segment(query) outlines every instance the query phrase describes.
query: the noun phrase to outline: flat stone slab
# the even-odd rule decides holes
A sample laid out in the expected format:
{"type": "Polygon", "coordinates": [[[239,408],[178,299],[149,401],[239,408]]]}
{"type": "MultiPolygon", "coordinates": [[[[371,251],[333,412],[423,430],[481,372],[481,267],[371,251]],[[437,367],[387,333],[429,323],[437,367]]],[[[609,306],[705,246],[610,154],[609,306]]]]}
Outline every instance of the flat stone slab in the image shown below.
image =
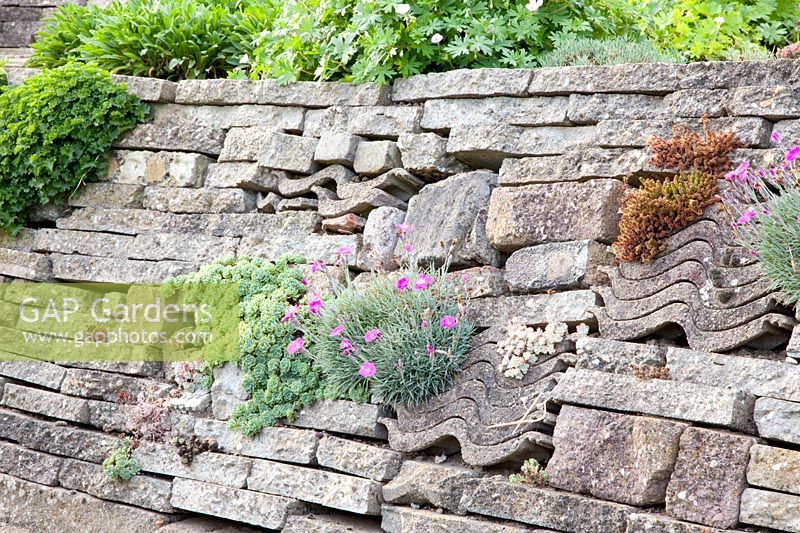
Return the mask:
{"type": "Polygon", "coordinates": [[[800,444],[800,403],[792,402],[764,397],[757,400],[755,404],[754,417],[758,430],[758,434],[762,437],[796,444],[800,444]]]}
{"type": "Polygon", "coordinates": [[[180,477],[239,488],[245,488],[251,465],[250,460],[224,454],[209,452],[197,454],[189,465],[183,463],[174,446],[143,441],[132,453],[132,457],[139,465],[143,471],[175,477],[180,477]]]}
{"type": "Polygon", "coordinates": [[[324,515],[315,513],[304,516],[290,516],[287,520],[286,525],[281,532],[286,533],[340,533],[344,532],[351,533],[380,533],[382,529],[367,522],[361,518],[352,518],[348,516],[340,515],[324,515]]]}
{"type": "Polygon", "coordinates": [[[383,487],[383,499],[389,503],[404,505],[429,505],[435,508],[442,508],[457,512],[461,512],[460,502],[464,491],[472,480],[480,478],[483,474],[480,470],[413,460],[407,460],[403,464],[398,475],[383,487]]]}
{"type": "Polygon", "coordinates": [[[419,101],[440,98],[454,98],[500,96],[504,95],[513,96],[522,96],[526,93],[533,71],[520,69],[481,68],[483,69],[463,69],[440,73],[421,75],[395,81],[392,92],[392,101],[397,102],[419,101]]]}
{"type": "Polygon", "coordinates": [[[689,428],[683,434],[680,441],[680,451],[667,489],[666,504],[667,513],[677,518],[724,529],[733,527],[738,523],[739,503],[741,495],[747,485],[746,472],[750,454],[750,448],[757,442],[756,438],[699,428],[689,428]]]}
{"type": "Polygon", "coordinates": [[[795,533],[800,532],[800,497],[787,494],[776,493],[752,488],[748,488],[743,492],[741,500],[741,510],[739,519],[742,523],[795,533]]]}
{"type": "Polygon", "coordinates": [[[592,291],[586,290],[556,293],[551,295],[544,294],[520,296],[505,296],[485,298],[479,298],[472,301],[468,311],[470,319],[479,327],[500,326],[507,325],[511,318],[518,317],[528,325],[544,325],[549,322],[562,322],[573,324],[592,321],[593,317],[588,310],[596,304],[596,296],[592,291]]]}
{"type": "Polygon", "coordinates": [[[53,418],[86,424],[89,420],[89,408],[86,400],[67,396],[60,394],[9,383],[5,385],[2,400],[3,405],[12,408],[44,415],[53,418]]]}
{"type": "Polygon", "coordinates": [[[558,492],[551,489],[539,488],[524,484],[507,482],[494,479],[488,479],[476,484],[463,495],[462,506],[469,512],[500,518],[509,519],[537,526],[578,533],[624,533],[626,529],[627,517],[636,511],[634,507],[594,499],[564,492],[558,492]]]}
{"type": "Polygon", "coordinates": [[[377,482],[360,478],[308,468],[261,460],[255,460],[247,483],[248,489],[293,498],[307,502],[359,514],[380,515],[380,501],[381,485],[377,482]]]}
{"type": "Polygon", "coordinates": [[[0,362],[0,375],[34,384],[51,389],[58,390],[66,372],[64,368],[54,364],[31,360],[30,362],[0,362]]]}
{"type": "Polygon", "coordinates": [[[199,481],[180,478],[176,478],[173,483],[171,503],[176,508],[232,520],[271,529],[282,529],[288,516],[305,511],[305,507],[296,500],[247,490],[237,489],[199,481]]]}
{"type": "Polygon", "coordinates": [[[630,515],[628,518],[628,533],[745,533],[738,530],[712,528],[707,526],[680,521],[661,515],[645,513],[630,515]]]}
{"type": "Polygon", "coordinates": [[[63,462],[61,458],[38,452],[13,444],[5,442],[0,442],[0,472],[16,477],[44,485],[54,486],[58,485],[58,474],[63,462]]]}
{"type": "Polygon", "coordinates": [[[600,282],[606,277],[596,269],[599,265],[611,265],[613,260],[605,245],[588,240],[543,244],[518,250],[509,257],[506,263],[505,278],[513,292],[529,292],[541,290],[587,288],[600,282]]]}
{"type": "Polygon", "coordinates": [[[658,505],[664,502],[668,482],[676,461],[680,436],[689,425],[660,419],[599,411],[564,405],[557,419],[553,440],[555,452],[547,464],[548,484],[553,487],[591,495],[604,499],[634,505],[658,505]]]}
{"type": "Polygon", "coordinates": [[[792,450],[757,444],[750,449],[750,460],[747,471],[747,480],[750,485],[800,495],[800,452],[792,450]]]}
{"type": "Polygon", "coordinates": [[[732,356],[674,348],[668,348],[666,354],[670,379],[737,389],[754,395],[794,401],[800,401],[800,367],[782,362],[748,357],[732,356]]]}
{"type": "Polygon", "coordinates": [[[400,469],[403,455],[390,449],[357,442],[333,436],[325,436],[320,442],[317,452],[317,459],[320,466],[329,468],[361,477],[381,481],[387,481],[395,477],[400,469]]]}
{"type": "Polygon", "coordinates": [[[627,412],[639,413],[729,428],[747,432],[754,432],[752,415],[755,397],[738,390],[726,389],[690,383],[682,383],[657,379],[647,380],[625,375],[613,374],[583,369],[569,369],[552,392],[551,397],[556,402],[627,412]]]}
{"type": "Polygon", "coordinates": [[[387,436],[386,427],[377,420],[381,418],[388,416],[389,410],[385,406],[373,404],[363,404],[342,400],[331,401],[323,400],[304,408],[291,423],[291,425],[350,435],[354,435],[385,440],[387,436]]]}
{"type": "Polygon", "coordinates": [[[381,512],[382,519],[381,526],[382,530],[388,533],[447,533],[451,532],[464,533],[532,533],[529,528],[509,523],[496,522],[483,519],[445,514],[427,510],[384,505],[381,512]]]}

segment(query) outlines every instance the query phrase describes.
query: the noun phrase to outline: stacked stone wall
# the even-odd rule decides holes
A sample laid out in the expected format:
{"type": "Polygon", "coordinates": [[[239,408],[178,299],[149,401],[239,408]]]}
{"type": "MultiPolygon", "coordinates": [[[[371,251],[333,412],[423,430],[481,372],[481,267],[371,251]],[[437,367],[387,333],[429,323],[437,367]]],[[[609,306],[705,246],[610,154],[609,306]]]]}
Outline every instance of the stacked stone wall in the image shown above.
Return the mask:
{"type": "MultiPolygon", "coordinates": [[[[669,135],[675,123],[698,129],[704,115],[712,129],[733,130],[744,145],[733,157],[768,163],[782,156],[769,142],[774,130],[800,141],[800,61],[463,71],[419,76],[384,87],[335,83],[276,83],[226,80],[173,82],[117,77],[152,107],[148,121],[116,141],[105,180],[84,185],[62,205],[39,207],[19,237],[0,240],[0,273],[9,281],[158,282],[224,256],[253,256],[274,260],[289,252],[333,263],[341,246],[355,250],[349,266],[355,274],[392,266],[400,254],[394,224],[405,222],[416,227],[408,241],[425,261],[441,265],[450,254],[453,275],[466,280],[472,297],[471,318],[479,329],[463,371],[448,392],[418,407],[398,409],[341,401],[317,403],[289,422],[247,439],[226,426],[233,406],[245,397],[233,365],[216,369],[213,390],[175,399],[172,369],[154,363],[56,364],[32,360],[0,363],[0,524],[31,531],[247,531],[259,528],[297,532],[637,532],[800,531],[800,452],[800,367],[783,361],[797,350],[790,337],[797,320],[771,293],[715,208],[668,241],[665,253],[650,264],[615,265],[607,247],[615,240],[624,178],[671,173],[650,166],[644,147],[649,135],[669,135]],[[127,433],[139,393],[168,398],[173,434],[214,439],[218,447],[184,464],[171,444],[143,442],[133,453],[143,472],[124,484],[104,477],[101,463],[127,433]],[[563,321],[571,335],[537,360],[521,381],[501,372],[498,345],[515,316],[532,327],[563,321]],[[507,481],[529,457],[546,463],[546,485],[507,481]]],[[[11,68],[9,79],[17,84],[33,71],[11,68]]],[[[0,306],[15,307],[14,291],[5,288],[0,306]]]]}

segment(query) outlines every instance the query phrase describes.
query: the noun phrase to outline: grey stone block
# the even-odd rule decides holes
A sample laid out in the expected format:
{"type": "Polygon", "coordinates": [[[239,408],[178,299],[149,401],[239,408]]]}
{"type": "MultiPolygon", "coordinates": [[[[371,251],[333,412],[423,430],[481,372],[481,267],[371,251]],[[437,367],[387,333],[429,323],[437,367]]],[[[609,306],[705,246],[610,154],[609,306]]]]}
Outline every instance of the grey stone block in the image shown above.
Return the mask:
{"type": "Polygon", "coordinates": [[[512,318],[518,318],[529,325],[544,325],[550,322],[563,322],[573,325],[586,322],[591,322],[595,319],[589,310],[596,305],[596,296],[591,290],[581,290],[557,293],[550,295],[546,294],[523,296],[506,296],[487,298],[479,298],[472,301],[468,311],[468,317],[477,327],[506,326],[512,318]]]}
{"type": "Polygon", "coordinates": [[[54,486],[58,485],[58,476],[63,460],[54,456],[30,450],[20,446],[0,441],[0,472],[19,478],[44,485],[54,486]]]}
{"type": "Polygon", "coordinates": [[[793,450],[785,449],[759,444],[755,444],[750,450],[750,459],[747,471],[747,480],[750,485],[793,494],[800,494],[800,452],[793,450]]]}
{"type": "MultiPolygon", "coordinates": [[[[202,187],[205,173],[213,159],[201,154],[197,154],[178,152],[159,152],[114,150],[109,157],[109,166],[106,178],[109,182],[132,185],[158,185],[168,187],[202,187]]],[[[90,207],[103,207],[97,204],[90,207]]]]}
{"type": "Polygon", "coordinates": [[[314,156],[315,161],[327,165],[339,164],[352,167],[355,157],[357,147],[362,140],[360,136],[345,132],[331,132],[325,131],[322,135],[316,148],[314,156]]]}
{"type": "Polygon", "coordinates": [[[554,289],[559,290],[581,288],[587,288],[605,280],[606,276],[598,271],[599,266],[613,264],[613,256],[608,252],[608,247],[594,241],[584,240],[571,242],[546,244],[520,249],[513,253],[506,262],[505,278],[513,292],[523,292],[554,289]]]}
{"type": "Polygon", "coordinates": [[[180,213],[243,213],[255,210],[256,204],[256,195],[252,192],[238,189],[188,188],[147,187],[144,192],[144,208],[158,211],[180,213]]]}
{"type": "Polygon", "coordinates": [[[0,249],[0,275],[4,275],[17,278],[33,281],[45,281],[50,279],[52,275],[52,271],[51,262],[48,256],[40,254],[8,249],[0,249]]]}
{"type": "Polygon", "coordinates": [[[380,405],[359,403],[341,400],[330,401],[326,400],[317,402],[304,408],[291,423],[292,425],[348,435],[353,435],[386,440],[387,432],[385,426],[377,421],[389,415],[388,407],[380,405]]]}
{"type": "Polygon", "coordinates": [[[491,521],[472,517],[455,516],[427,510],[384,505],[382,511],[382,519],[381,528],[388,533],[447,533],[451,532],[466,533],[531,533],[531,529],[515,524],[491,521]]]}
{"type": "Polygon", "coordinates": [[[289,135],[281,133],[273,133],[266,138],[258,159],[259,166],[273,169],[284,170],[301,174],[312,174],[320,169],[314,159],[314,155],[318,144],[317,140],[312,138],[289,135]]]}
{"type": "Polygon", "coordinates": [[[781,531],[800,532],[800,497],[784,494],[749,488],[744,491],[741,501],[741,510],[739,519],[742,523],[759,526],[781,531]]]}
{"type": "Polygon", "coordinates": [[[407,460],[402,464],[399,474],[383,487],[383,498],[386,502],[401,505],[429,505],[435,508],[442,508],[456,512],[461,512],[460,502],[465,489],[469,486],[470,482],[484,476],[480,470],[449,465],[412,460],[407,460]]]}
{"type": "Polygon", "coordinates": [[[333,436],[325,436],[320,442],[317,452],[317,459],[320,466],[329,468],[350,474],[379,481],[386,481],[394,478],[400,469],[402,461],[402,455],[387,448],[369,445],[333,436]]]}
{"type": "Polygon", "coordinates": [[[234,363],[227,363],[214,369],[214,380],[211,389],[212,412],[215,418],[222,420],[228,420],[235,406],[240,403],[248,399],[248,395],[242,386],[242,373],[234,363]]]}
{"type": "Polygon", "coordinates": [[[401,155],[396,143],[392,141],[367,141],[359,143],[357,148],[353,165],[354,169],[357,174],[369,176],[376,176],[384,173],[394,168],[402,167],[402,162],[401,155]]]}
{"type": "Polygon", "coordinates": [[[59,394],[9,383],[5,385],[2,401],[3,405],[16,409],[39,414],[58,419],[81,423],[89,423],[89,409],[86,400],[71,397],[59,394]]]}
{"type": "Polygon", "coordinates": [[[192,263],[173,261],[165,261],[157,262],[58,254],[53,253],[50,257],[53,264],[53,277],[65,281],[77,281],[111,283],[161,283],[167,278],[196,271],[198,267],[192,263]]]}
{"type": "Polygon", "coordinates": [[[421,125],[426,130],[448,131],[455,126],[479,125],[496,122],[522,126],[570,125],[567,117],[568,97],[531,98],[493,97],[495,98],[439,100],[426,100],[421,125]]]}
{"type": "Polygon", "coordinates": [[[787,401],[764,397],[757,400],[755,404],[754,416],[759,435],[765,438],[796,444],[800,444],[800,403],[787,401]]]}
{"type": "Polygon", "coordinates": [[[237,488],[244,488],[251,468],[251,461],[240,457],[218,453],[206,452],[195,455],[191,463],[187,465],[183,463],[174,446],[150,442],[141,442],[137,448],[132,451],[132,458],[141,467],[142,471],[174,477],[191,479],[237,488]]]}
{"type": "Polygon", "coordinates": [[[525,94],[533,71],[521,69],[481,68],[483,69],[463,69],[440,73],[421,75],[395,81],[392,93],[392,101],[397,102],[420,101],[438,98],[454,98],[500,96],[500,95],[521,96],[525,94]]]}

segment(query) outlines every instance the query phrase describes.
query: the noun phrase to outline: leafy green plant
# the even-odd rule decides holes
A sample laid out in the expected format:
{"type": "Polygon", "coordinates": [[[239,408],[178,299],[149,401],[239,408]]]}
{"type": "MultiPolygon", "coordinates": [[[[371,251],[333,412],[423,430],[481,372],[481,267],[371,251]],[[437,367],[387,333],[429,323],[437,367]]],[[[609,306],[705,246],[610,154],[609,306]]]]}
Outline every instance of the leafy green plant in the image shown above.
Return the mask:
{"type": "Polygon", "coordinates": [[[539,486],[548,486],[548,475],[543,466],[535,459],[532,458],[525,461],[522,466],[520,474],[513,474],[509,476],[509,481],[515,483],[524,483],[539,486]]]}
{"type": "Polygon", "coordinates": [[[738,55],[752,57],[755,49],[773,49],[797,39],[796,23],[800,17],[800,4],[793,0],[674,0],[667,2],[647,1],[649,16],[642,19],[642,29],[661,48],[673,48],[686,54],[689,59],[698,60],[731,59],[738,55]]]}
{"type": "Polygon", "coordinates": [[[558,43],[552,51],[542,54],[538,59],[538,64],[544,67],[606,65],[638,63],[683,63],[684,59],[676,51],[659,51],[650,41],[635,41],[628,38],[602,39],[586,38],[576,38],[558,43]]]}
{"type": "Polygon", "coordinates": [[[252,0],[132,0],[125,2],[116,0],[102,10],[92,6],[63,5],[46,23],[33,47],[35,51],[30,63],[35,66],[56,66],[73,57],[95,64],[114,73],[163,78],[173,80],[192,78],[207,78],[226,77],[229,71],[240,66],[242,60],[252,48],[252,41],[268,26],[269,2],[257,2],[252,0]]]}
{"type": "Polygon", "coordinates": [[[46,70],[28,79],[19,86],[9,88],[0,94],[0,227],[14,235],[24,225],[28,209],[38,203],[45,204],[58,195],[74,191],[82,181],[92,181],[102,178],[106,171],[106,157],[113,140],[119,135],[144,120],[147,108],[138,98],[127,93],[124,86],[113,84],[108,73],[94,67],[69,64],[58,69],[46,70]]]}
{"type": "MultiPolygon", "coordinates": [[[[287,308],[297,305],[305,295],[306,289],[302,282],[302,273],[293,266],[303,260],[297,257],[287,257],[273,264],[259,259],[244,258],[218,260],[194,273],[174,278],[169,282],[175,284],[234,282],[239,284],[240,297],[239,356],[237,364],[243,373],[243,388],[251,398],[234,408],[230,422],[231,427],[251,436],[283,419],[292,419],[300,409],[320,399],[333,397],[325,391],[320,370],[304,353],[288,354],[285,349],[296,333],[295,322],[283,319],[287,308]]],[[[204,373],[208,376],[212,367],[223,361],[207,361],[204,373]]]]}
{"type": "Polygon", "coordinates": [[[135,460],[131,457],[133,442],[129,439],[123,439],[118,448],[111,453],[103,462],[102,466],[105,475],[112,480],[119,480],[126,481],[140,473],[141,469],[135,460]]]}
{"type": "Polygon", "coordinates": [[[300,325],[306,337],[296,338],[288,348],[289,352],[302,349],[310,353],[325,375],[325,379],[337,396],[363,401],[373,398],[389,405],[415,405],[445,391],[463,364],[474,328],[465,317],[467,299],[461,288],[447,278],[447,264],[436,270],[426,271],[409,262],[397,273],[378,276],[364,287],[353,285],[348,276],[342,285],[331,278],[332,296],[325,298],[313,293],[307,303],[309,312],[300,325]],[[313,347],[304,346],[304,338],[309,340],[313,347]]]}

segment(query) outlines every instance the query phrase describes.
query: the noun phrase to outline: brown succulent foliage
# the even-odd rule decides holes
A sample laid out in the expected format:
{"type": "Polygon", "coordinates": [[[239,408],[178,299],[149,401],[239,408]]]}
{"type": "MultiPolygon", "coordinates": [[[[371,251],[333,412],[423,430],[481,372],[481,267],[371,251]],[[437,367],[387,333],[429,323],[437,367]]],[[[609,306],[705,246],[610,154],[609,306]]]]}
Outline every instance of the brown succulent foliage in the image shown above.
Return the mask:
{"type": "Polygon", "coordinates": [[[650,138],[647,143],[647,148],[651,155],[650,160],[653,165],[663,169],[674,169],[680,172],[695,170],[708,174],[720,176],[732,167],[729,156],[734,149],[743,146],[732,131],[720,132],[710,131],[708,126],[709,120],[705,116],[701,121],[702,133],[691,131],[684,125],[674,125],[672,138],[668,140],[657,136],[650,138]]]}
{"type": "Polygon", "coordinates": [[[626,191],[621,201],[620,235],[617,241],[611,247],[617,259],[621,261],[650,261],[666,247],[663,240],[674,232],[686,226],[702,214],[704,208],[714,203],[717,199],[717,180],[715,176],[696,171],[685,174],[679,174],[671,178],[661,179],[642,179],[640,188],[626,191]]]}
{"type": "Polygon", "coordinates": [[[206,451],[213,451],[217,450],[217,445],[215,440],[211,438],[200,438],[194,435],[187,437],[175,437],[170,441],[176,447],[176,452],[181,458],[181,462],[187,465],[191,464],[195,456],[206,451]]]}

